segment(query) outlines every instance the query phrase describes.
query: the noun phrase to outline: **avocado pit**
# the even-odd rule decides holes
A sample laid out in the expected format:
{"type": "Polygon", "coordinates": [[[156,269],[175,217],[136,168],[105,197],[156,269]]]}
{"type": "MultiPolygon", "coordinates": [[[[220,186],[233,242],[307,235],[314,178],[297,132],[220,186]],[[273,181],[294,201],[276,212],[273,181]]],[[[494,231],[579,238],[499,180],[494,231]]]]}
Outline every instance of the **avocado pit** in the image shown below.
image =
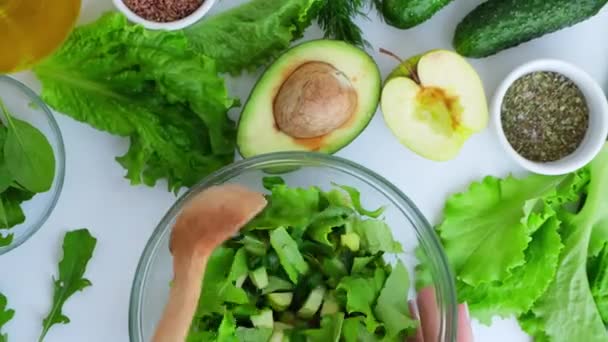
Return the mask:
{"type": "Polygon", "coordinates": [[[275,121],[279,129],[284,133],[294,138],[302,139],[319,137],[330,133],[342,126],[353,116],[357,106],[357,93],[346,75],[331,65],[323,62],[309,62],[300,66],[292,73],[287,78],[280,88],[274,100],[273,109],[275,121]]]}

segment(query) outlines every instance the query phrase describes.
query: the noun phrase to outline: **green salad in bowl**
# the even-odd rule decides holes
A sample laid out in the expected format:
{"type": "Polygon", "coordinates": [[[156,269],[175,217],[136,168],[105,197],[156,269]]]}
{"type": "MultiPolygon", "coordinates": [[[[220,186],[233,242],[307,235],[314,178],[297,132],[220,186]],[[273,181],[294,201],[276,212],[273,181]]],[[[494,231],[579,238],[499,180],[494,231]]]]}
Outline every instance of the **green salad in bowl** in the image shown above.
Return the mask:
{"type": "Polygon", "coordinates": [[[257,157],[236,163],[209,177],[178,200],[158,226],[146,247],[137,270],[131,296],[130,319],[131,341],[150,341],[168,297],[172,275],[172,260],[168,245],[170,231],[182,207],[190,198],[209,186],[224,183],[236,183],[266,193],[268,204],[264,210],[235,236],[214,251],[208,263],[196,314],[192,321],[188,342],[209,341],[403,341],[414,334],[419,324],[410,311],[407,300],[416,298],[414,268],[424,257],[426,273],[436,290],[439,319],[439,341],[455,341],[455,320],[456,300],[450,271],[434,233],[424,218],[404,194],[378,175],[356,164],[334,157],[309,153],[279,153],[257,157]]]}

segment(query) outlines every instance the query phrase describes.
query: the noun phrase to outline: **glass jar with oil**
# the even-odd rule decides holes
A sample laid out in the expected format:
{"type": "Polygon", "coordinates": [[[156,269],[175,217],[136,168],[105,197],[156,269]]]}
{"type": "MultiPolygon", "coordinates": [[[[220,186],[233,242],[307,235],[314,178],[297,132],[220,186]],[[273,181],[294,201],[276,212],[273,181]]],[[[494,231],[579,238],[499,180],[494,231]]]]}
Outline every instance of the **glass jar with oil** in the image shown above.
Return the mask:
{"type": "Polygon", "coordinates": [[[15,72],[29,68],[38,61],[52,53],[67,37],[74,25],[79,15],[81,4],[81,0],[60,0],[56,1],[40,0],[0,0],[0,73],[15,72]]]}

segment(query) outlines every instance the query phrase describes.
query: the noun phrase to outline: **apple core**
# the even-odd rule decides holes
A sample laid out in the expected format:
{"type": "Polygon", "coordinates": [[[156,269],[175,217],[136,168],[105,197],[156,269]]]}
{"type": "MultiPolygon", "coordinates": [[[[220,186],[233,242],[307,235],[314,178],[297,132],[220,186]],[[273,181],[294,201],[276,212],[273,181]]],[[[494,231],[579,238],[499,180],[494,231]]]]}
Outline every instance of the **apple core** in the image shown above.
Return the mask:
{"type": "Polygon", "coordinates": [[[417,95],[419,111],[422,120],[429,122],[433,127],[442,133],[447,134],[458,129],[461,125],[463,109],[457,96],[448,94],[446,90],[436,87],[422,87],[417,95]]]}
{"type": "Polygon", "coordinates": [[[358,96],[350,80],[346,75],[329,64],[321,62],[308,62],[298,67],[285,81],[280,88],[275,98],[273,109],[276,124],[281,131],[294,138],[314,138],[328,134],[340,127],[351,118],[357,107],[358,96]]]}

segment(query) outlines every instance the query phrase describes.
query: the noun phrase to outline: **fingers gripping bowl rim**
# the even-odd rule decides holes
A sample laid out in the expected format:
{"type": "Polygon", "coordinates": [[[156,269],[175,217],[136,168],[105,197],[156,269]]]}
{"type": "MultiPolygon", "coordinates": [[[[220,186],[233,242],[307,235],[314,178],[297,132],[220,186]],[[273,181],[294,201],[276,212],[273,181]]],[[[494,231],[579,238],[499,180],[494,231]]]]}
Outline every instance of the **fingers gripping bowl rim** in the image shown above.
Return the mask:
{"type": "MultiPolygon", "coordinates": [[[[438,341],[456,341],[457,307],[455,289],[451,271],[444,253],[434,231],[421,213],[406,195],[379,175],[355,163],[333,156],[308,152],[283,152],[263,155],[237,162],[209,176],[182,196],[165,215],[152,234],[139,261],[131,291],[129,315],[129,328],[131,342],[144,342],[150,339],[168,296],[170,282],[172,275],[172,262],[168,247],[170,231],[176,217],[186,202],[201,191],[211,186],[226,183],[235,183],[244,185],[256,190],[262,191],[262,177],[269,175],[264,170],[280,168],[290,171],[281,175],[289,186],[299,187],[316,185],[326,189],[333,182],[356,187],[361,191],[361,199],[372,207],[386,204],[386,221],[392,229],[396,239],[404,245],[405,253],[398,256],[406,265],[410,271],[410,276],[414,276],[411,266],[415,263],[414,246],[419,245],[427,256],[437,296],[438,309],[440,313],[440,329],[438,341]]],[[[413,300],[415,293],[411,289],[409,297],[413,300]]]]}
{"type": "Polygon", "coordinates": [[[21,203],[25,216],[25,221],[7,231],[14,234],[14,238],[11,244],[0,248],[0,255],[7,253],[23,244],[43,226],[52,213],[58,201],[63,187],[65,174],[65,149],[61,131],[52,113],[46,104],[38,97],[36,93],[20,82],[8,76],[0,75],[0,99],[4,100],[8,110],[17,118],[25,121],[33,125],[43,133],[51,145],[55,156],[55,174],[52,186],[49,191],[35,195],[31,200],[21,203]]]}

